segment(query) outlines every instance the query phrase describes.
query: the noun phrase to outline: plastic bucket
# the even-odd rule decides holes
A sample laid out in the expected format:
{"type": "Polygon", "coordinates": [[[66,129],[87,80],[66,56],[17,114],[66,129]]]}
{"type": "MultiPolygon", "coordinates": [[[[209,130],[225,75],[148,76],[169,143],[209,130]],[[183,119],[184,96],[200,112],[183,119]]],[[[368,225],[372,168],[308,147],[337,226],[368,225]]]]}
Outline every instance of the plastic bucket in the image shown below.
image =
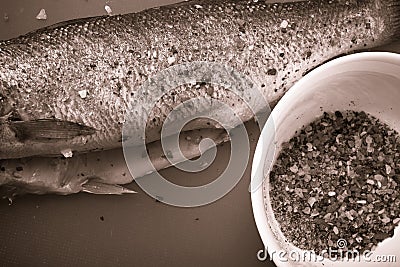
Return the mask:
{"type": "MultiPolygon", "coordinates": [[[[258,230],[264,245],[267,249],[270,256],[277,266],[334,266],[365,265],[374,266],[378,264],[376,256],[396,256],[400,262],[400,235],[399,225],[395,230],[395,236],[381,242],[368,258],[361,255],[360,259],[355,261],[349,260],[340,261],[321,257],[310,262],[304,255],[307,251],[302,250],[289,243],[284,241],[284,237],[274,216],[269,199],[269,185],[268,174],[278,154],[281,144],[294,136],[295,131],[322,115],[324,111],[349,110],[364,111],[378,118],[400,133],[400,54],[377,52],[366,52],[342,57],[329,62],[317,68],[304,77],[287,92],[272,112],[260,136],[256,149],[252,167],[252,188],[251,197],[254,216],[258,230]],[[303,259],[296,258],[302,256],[303,259]]],[[[391,263],[380,263],[385,266],[396,265],[395,261],[391,263]]]]}

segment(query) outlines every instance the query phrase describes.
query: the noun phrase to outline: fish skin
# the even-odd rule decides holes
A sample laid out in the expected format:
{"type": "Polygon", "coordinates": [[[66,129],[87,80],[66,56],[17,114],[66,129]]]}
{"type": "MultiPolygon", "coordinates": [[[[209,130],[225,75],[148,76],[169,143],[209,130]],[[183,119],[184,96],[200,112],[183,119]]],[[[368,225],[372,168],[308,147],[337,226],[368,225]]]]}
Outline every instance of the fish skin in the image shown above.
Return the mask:
{"type": "MultiPolygon", "coordinates": [[[[71,149],[75,152],[110,149],[121,146],[121,130],[128,104],[139,105],[145,109],[154,107],[139,88],[147,79],[170,66],[172,56],[174,64],[196,61],[220,62],[250,77],[260,90],[269,103],[274,103],[305,73],[328,59],[353,51],[381,45],[395,39],[399,31],[399,0],[376,0],[358,1],[330,0],[269,4],[259,1],[228,0],[216,1],[200,1],[196,0],[147,10],[137,13],[81,19],[52,26],[9,40],[0,42],[0,158],[4,159],[43,155],[59,155],[62,150],[71,149]],[[49,142],[33,139],[22,140],[13,132],[12,120],[33,121],[50,119],[75,123],[95,129],[95,133],[49,142]],[[84,89],[88,95],[83,99],[78,93],[84,89]],[[285,19],[289,25],[286,29],[280,26],[285,19]]],[[[204,86],[198,89],[189,85],[176,88],[176,95],[166,95],[156,103],[146,128],[149,142],[159,139],[159,130],[167,114],[180,102],[195,96],[207,96],[208,89],[204,86]]],[[[237,98],[228,98],[229,91],[216,87],[210,97],[235,105],[235,109],[243,121],[248,121],[253,116],[237,98]]],[[[212,112],[212,106],[200,106],[186,112],[212,112]]],[[[206,123],[193,123],[192,128],[206,128],[206,123]]],[[[138,121],[147,114],[138,113],[138,121]]]]}
{"type": "MultiPolygon", "coordinates": [[[[155,169],[145,169],[141,168],[141,172],[135,171],[136,177],[133,177],[125,161],[122,149],[114,149],[89,153],[84,153],[71,158],[53,157],[28,157],[17,159],[10,159],[0,160],[0,197],[12,199],[17,195],[29,193],[34,194],[46,194],[50,193],[62,195],[77,193],[82,191],[90,193],[101,194],[113,194],[134,193],[134,192],[121,186],[132,182],[134,178],[139,178],[155,170],[160,170],[171,166],[171,163],[165,154],[159,140],[147,145],[147,150],[148,156],[155,169]]],[[[190,159],[202,155],[199,145],[201,141],[207,138],[213,140],[215,145],[228,141],[229,137],[226,131],[222,129],[197,129],[199,130],[185,131],[179,135],[179,148],[184,156],[190,159]]],[[[170,151],[176,163],[182,162],[186,159],[179,157],[177,151],[170,151]]],[[[139,165],[148,159],[144,157],[136,163],[139,165]]],[[[211,144],[203,149],[209,149],[214,146],[211,144]]]]}

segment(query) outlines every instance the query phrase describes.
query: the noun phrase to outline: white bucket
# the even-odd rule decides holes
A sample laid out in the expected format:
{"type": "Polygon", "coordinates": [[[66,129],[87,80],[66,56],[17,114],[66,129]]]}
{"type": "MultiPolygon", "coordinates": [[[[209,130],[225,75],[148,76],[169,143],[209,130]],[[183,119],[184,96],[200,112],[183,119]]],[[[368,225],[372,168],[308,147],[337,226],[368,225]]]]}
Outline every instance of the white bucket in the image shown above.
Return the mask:
{"type": "Polygon", "coordinates": [[[290,89],[279,102],[272,112],[270,117],[262,132],[256,149],[252,167],[252,191],[251,196],[254,216],[260,236],[271,257],[277,266],[349,266],[354,265],[365,266],[396,266],[396,262],[392,263],[381,263],[373,262],[378,255],[395,255],[400,262],[400,232],[399,227],[396,228],[394,237],[385,240],[379,244],[369,257],[362,257],[355,262],[351,260],[344,262],[327,259],[310,262],[300,260],[292,260],[289,254],[284,257],[280,257],[286,253],[292,253],[294,259],[299,252],[301,256],[306,252],[290,244],[284,242],[284,238],[274,217],[269,200],[269,195],[263,193],[263,186],[268,191],[268,178],[265,178],[262,186],[254,186],[266,177],[276,158],[281,144],[291,138],[298,129],[314,120],[326,111],[349,110],[364,111],[371,114],[387,124],[392,128],[400,132],[400,54],[377,52],[366,52],[342,57],[327,63],[309,73],[290,89]],[[263,204],[267,202],[267,209],[263,204]]]}

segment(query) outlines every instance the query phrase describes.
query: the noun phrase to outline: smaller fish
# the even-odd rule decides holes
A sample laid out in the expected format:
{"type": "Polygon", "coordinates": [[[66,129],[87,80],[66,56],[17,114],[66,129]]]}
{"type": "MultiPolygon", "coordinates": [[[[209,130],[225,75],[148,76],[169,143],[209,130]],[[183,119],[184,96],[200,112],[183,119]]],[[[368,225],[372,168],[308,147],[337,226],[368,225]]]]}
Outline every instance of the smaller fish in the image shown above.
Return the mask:
{"type": "MultiPolygon", "coordinates": [[[[134,179],[145,175],[153,171],[152,169],[145,170],[136,177],[132,177],[125,160],[122,149],[114,149],[112,150],[75,155],[71,158],[51,157],[32,157],[17,159],[0,160],[0,195],[6,198],[12,198],[16,195],[27,193],[40,194],[54,193],[62,195],[76,193],[81,191],[96,194],[115,194],[136,193],[120,185],[131,183],[134,179]]],[[[186,158],[193,158],[201,155],[199,148],[199,143],[206,138],[210,138],[217,144],[228,141],[229,137],[225,130],[221,129],[201,129],[182,133],[179,137],[179,142],[182,153],[186,158]]],[[[168,151],[169,155],[165,155],[162,150],[161,143],[159,141],[148,144],[148,155],[156,170],[160,170],[172,166],[168,158],[172,155],[176,155],[175,151],[168,151]]],[[[175,157],[176,162],[181,162],[185,159],[176,159],[175,157]]],[[[142,159],[145,160],[145,154],[142,159]]]]}

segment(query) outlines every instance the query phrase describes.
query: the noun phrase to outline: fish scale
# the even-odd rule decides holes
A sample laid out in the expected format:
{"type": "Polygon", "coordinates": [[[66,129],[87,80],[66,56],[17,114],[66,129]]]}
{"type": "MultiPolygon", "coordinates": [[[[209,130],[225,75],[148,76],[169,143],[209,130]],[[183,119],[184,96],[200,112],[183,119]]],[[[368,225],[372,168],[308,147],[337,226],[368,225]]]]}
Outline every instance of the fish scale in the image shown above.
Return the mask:
{"type": "MultiPolygon", "coordinates": [[[[269,103],[274,103],[298,80],[311,69],[333,57],[356,50],[373,47],[395,39],[398,32],[399,0],[341,1],[309,1],[274,4],[268,4],[262,1],[223,0],[219,1],[190,1],[131,14],[98,17],[75,20],[48,27],[11,40],[0,42],[0,93],[1,99],[0,118],[0,159],[17,158],[38,155],[59,155],[62,150],[71,149],[75,152],[109,149],[121,146],[122,128],[128,106],[141,106],[135,117],[137,121],[133,130],[139,132],[147,110],[154,109],[146,128],[149,142],[159,139],[160,128],[168,113],[178,104],[191,97],[208,96],[206,86],[185,85],[178,88],[154,103],[149,103],[150,96],[139,90],[146,80],[172,65],[196,61],[208,61],[222,63],[248,76],[260,90],[269,103]],[[40,124],[64,121],[92,128],[94,133],[84,136],[80,135],[66,139],[44,140],[37,138],[23,140],[12,134],[15,120],[32,122],[44,119],[40,124]],[[82,90],[86,90],[87,95],[84,99],[78,94],[82,90]],[[173,101],[169,101],[172,92],[176,93],[173,101]],[[282,27],[282,21],[287,21],[288,26],[282,27]]],[[[253,117],[244,104],[224,88],[216,87],[211,97],[231,105],[244,122],[253,117]]],[[[202,105],[183,109],[181,115],[206,112],[211,115],[221,111],[210,105],[202,105]]],[[[210,127],[202,121],[195,121],[190,129],[210,127]]],[[[69,130],[54,128],[63,132],[69,130]]]]}

